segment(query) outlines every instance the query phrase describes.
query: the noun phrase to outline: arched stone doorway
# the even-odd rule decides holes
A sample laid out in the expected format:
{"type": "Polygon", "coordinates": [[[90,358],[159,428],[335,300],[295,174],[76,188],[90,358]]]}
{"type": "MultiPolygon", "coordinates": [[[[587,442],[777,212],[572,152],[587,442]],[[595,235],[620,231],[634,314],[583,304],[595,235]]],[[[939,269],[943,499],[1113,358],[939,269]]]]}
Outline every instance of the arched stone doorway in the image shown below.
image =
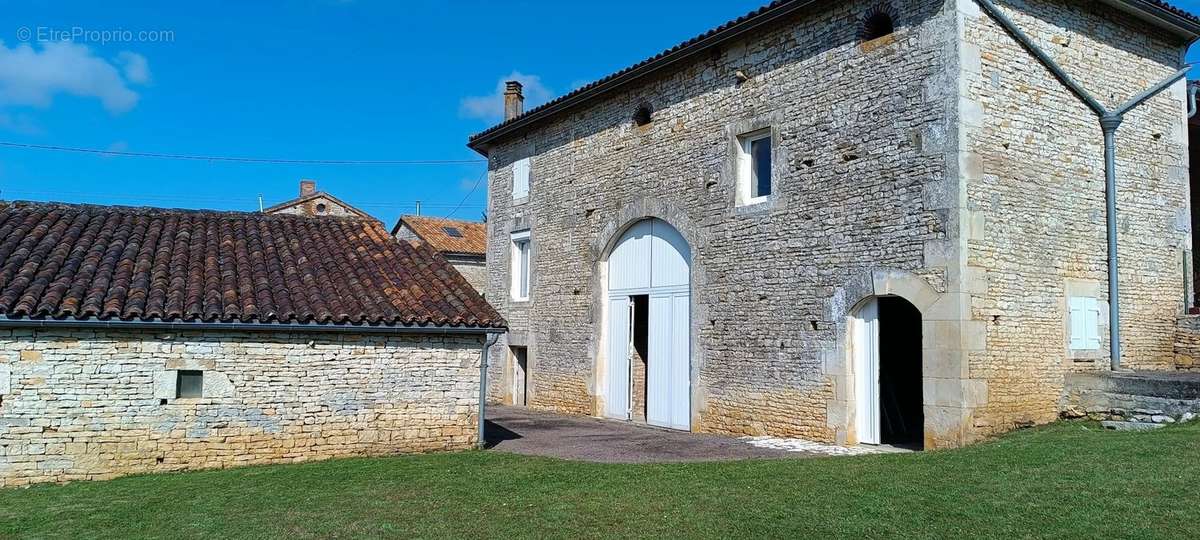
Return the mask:
{"type": "Polygon", "coordinates": [[[677,230],[663,220],[653,218],[636,221],[621,234],[608,255],[605,299],[607,318],[603,376],[604,382],[604,416],[617,419],[644,421],[652,425],[687,430],[691,428],[691,294],[691,250],[687,242],[677,230]]]}
{"type": "Polygon", "coordinates": [[[921,310],[900,296],[873,296],[862,301],[852,315],[852,345],[857,439],[860,443],[889,445],[915,449],[923,449],[924,439],[923,357],[923,330],[921,310]]]}

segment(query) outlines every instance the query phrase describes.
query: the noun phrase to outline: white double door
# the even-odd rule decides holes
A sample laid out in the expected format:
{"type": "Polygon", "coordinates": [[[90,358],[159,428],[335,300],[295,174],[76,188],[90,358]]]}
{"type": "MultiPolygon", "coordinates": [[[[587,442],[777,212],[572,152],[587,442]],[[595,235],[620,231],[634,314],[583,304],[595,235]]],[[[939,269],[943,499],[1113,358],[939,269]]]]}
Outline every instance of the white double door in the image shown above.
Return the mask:
{"type": "MultiPolygon", "coordinates": [[[[684,430],[690,430],[690,293],[685,289],[650,291],[648,295],[648,327],[646,359],[646,420],[652,425],[684,430]]],[[[609,298],[609,337],[606,417],[628,420],[631,416],[633,334],[634,312],[631,296],[619,294],[609,298]]]]}

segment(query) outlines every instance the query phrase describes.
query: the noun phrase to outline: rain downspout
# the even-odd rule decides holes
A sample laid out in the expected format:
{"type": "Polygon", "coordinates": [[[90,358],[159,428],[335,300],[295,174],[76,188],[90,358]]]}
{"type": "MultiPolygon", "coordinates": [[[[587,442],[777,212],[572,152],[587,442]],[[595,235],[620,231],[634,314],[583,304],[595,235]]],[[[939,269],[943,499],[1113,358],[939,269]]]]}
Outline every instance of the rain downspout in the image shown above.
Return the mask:
{"type": "Polygon", "coordinates": [[[489,361],[489,350],[498,340],[499,334],[492,333],[487,335],[485,342],[481,351],[480,374],[480,383],[478,409],[478,437],[477,446],[481,449],[485,448],[486,443],[485,434],[485,417],[487,386],[487,372],[489,361]]]}
{"type": "MultiPolygon", "coordinates": [[[[989,0],[975,0],[979,7],[1001,26],[1065,86],[1082,101],[1098,116],[1104,134],[1108,256],[1109,326],[1111,369],[1115,371],[1121,368],[1119,293],[1116,191],[1116,133],[1124,119],[1124,115],[1185,77],[1192,66],[1187,65],[1157,85],[1145,91],[1111,112],[1077,83],[1054,61],[989,0]]],[[[1189,93],[1189,114],[1194,114],[1196,93],[1193,88],[1189,93]]]]}

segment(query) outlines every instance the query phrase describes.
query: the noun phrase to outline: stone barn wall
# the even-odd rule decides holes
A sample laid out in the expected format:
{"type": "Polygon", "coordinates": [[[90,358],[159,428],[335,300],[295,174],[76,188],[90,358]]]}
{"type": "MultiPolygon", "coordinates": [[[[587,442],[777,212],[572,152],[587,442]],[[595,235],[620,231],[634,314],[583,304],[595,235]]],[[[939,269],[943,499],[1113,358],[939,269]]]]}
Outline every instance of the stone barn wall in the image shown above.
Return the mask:
{"type": "MultiPolygon", "coordinates": [[[[1004,431],[1018,424],[1056,420],[1066,373],[1108,370],[1107,259],[1103,134],[1096,116],[992,19],[964,0],[971,13],[965,19],[964,37],[962,138],[967,150],[963,179],[971,214],[967,264],[985,273],[985,288],[972,297],[970,317],[986,326],[986,348],[971,355],[971,375],[989,380],[988,406],[976,413],[977,428],[984,433],[1004,431]],[[1101,349],[1092,351],[1068,351],[1068,296],[1098,297],[1101,307],[1101,349]]],[[[1190,222],[1184,82],[1130,112],[1117,135],[1118,202],[1123,353],[1126,368],[1160,370],[1173,368],[1176,317],[1183,311],[1187,276],[1184,263],[1190,256],[1190,222]]],[[[1115,107],[1177,71],[1184,46],[1118,11],[1075,0],[1006,0],[998,3],[1006,14],[1107,107],[1115,107]]]]}
{"type": "Polygon", "coordinates": [[[1175,367],[1181,371],[1190,371],[1200,373],[1200,315],[1187,315],[1179,317],[1176,330],[1174,348],[1175,367]]]}
{"type": "MultiPolygon", "coordinates": [[[[530,129],[490,148],[489,275],[488,298],[509,322],[510,333],[492,357],[506,358],[506,345],[528,346],[531,407],[598,415],[596,360],[601,348],[603,278],[600,269],[607,242],[638,217],[658,217],[670,223],[692,244],[693,428],[699,431],[805,437],[824,441],[845,440],[846,416],[829,413],[829,403],[846,395],[833,373],[842,370],[845,307],[832,300],[840,286],[873,269],[890,268],[921,276],[940,290],[946,288],[946,260],[926,253],[942,253],[950,232],[957,230],[957,214],[945,210],[951,200],[945,156],[952,132],[947,106],[955,96],[946,51],[954,43],[943,0],[827,2],[738,42],[530,129]],[[766,126],[774,130],[774,190],[767,204],[735,205],[734,142],[737,136],[766,126]],[[529,302],[512,301],[510,293],[510,233],[531,230],[532,288],[529,302]],[[869,11],[886,4],[896,17],[897,33],[863,44],[859,23],[869,11]],[[532,156],[530,196],[513,201],[511,162],[532,156]],[[642,103],[653,107],[652,123],[636,127],[630,117],[642,103]],[[738,85],[737,69],[751,77],[738,85]]],[[[489,396],[501,401],[508,386],[505,361],[491,365],[489,396]]]]}
{"type": "Polygon", "coordinates": [[[475,442],[481,336],[293,334],[209,332],[21,330],[0,329],[0,485],[108,478],[125,474],[315,460],[345,456],[376,455],[470,448],[475,442]],[[176,370],[203,370],[205,395],[197,399],[176,399],[176,370]]]}

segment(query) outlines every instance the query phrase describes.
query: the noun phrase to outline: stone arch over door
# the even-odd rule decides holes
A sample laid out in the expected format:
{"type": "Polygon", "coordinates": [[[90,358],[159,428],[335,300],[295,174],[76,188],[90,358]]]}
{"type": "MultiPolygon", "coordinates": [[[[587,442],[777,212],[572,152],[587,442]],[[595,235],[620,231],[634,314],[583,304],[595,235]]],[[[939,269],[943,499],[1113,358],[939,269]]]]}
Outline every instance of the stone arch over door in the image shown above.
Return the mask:
{"type": "Polygon", "coordinates": [[[698,375],[704,361],[704,354],[697,341],[698,323],[706,314],[698,293],[706,279],[701,255],[704,245],[703,235],[679,206],[663,200],[648,198],[633,201],[605,220],[603,227],[590,246],[590,254],[594,263],[591,281],[592,295],[592,334],[589,340],[588,354],[593,363],[588,387],[593,397],[593,415],[604,416],[606,406],[604,401],[606,350],[608,328],[609,278],[609,257],[623,235],[636,224],[648,220],[659,220],[674,229],[682,239],[690,253],[690,306],[689,341],[691,361],[688,377],[690,381],[690,428],[698,431],[700,424],[699,412],[703,406],[703,392],[698,375]]]}
{"type": "Polygon", "coordinates": [[[921,315],[925,449],[958,446],[967,442],[973,410],[987,403],[987,390],[985,381],[969,379],[969,351],[983,349],[986,329],[982,322],[970,320],[970,295],[956,292],[939,292],[925,278],[903,270],[877,269],[860,274],[837,289],[829,304],[831,317],[838,325],[838,349],[826,366],[827,376],[835,388],[834,397],[828,404],[829,427],[834,430],[839,444],[857,444],[856,429],[853,360],[854,345],[851,333],[851,319],[857,309],[871,299],[892,296],[903,298],[917,308],[921,315]]]}

